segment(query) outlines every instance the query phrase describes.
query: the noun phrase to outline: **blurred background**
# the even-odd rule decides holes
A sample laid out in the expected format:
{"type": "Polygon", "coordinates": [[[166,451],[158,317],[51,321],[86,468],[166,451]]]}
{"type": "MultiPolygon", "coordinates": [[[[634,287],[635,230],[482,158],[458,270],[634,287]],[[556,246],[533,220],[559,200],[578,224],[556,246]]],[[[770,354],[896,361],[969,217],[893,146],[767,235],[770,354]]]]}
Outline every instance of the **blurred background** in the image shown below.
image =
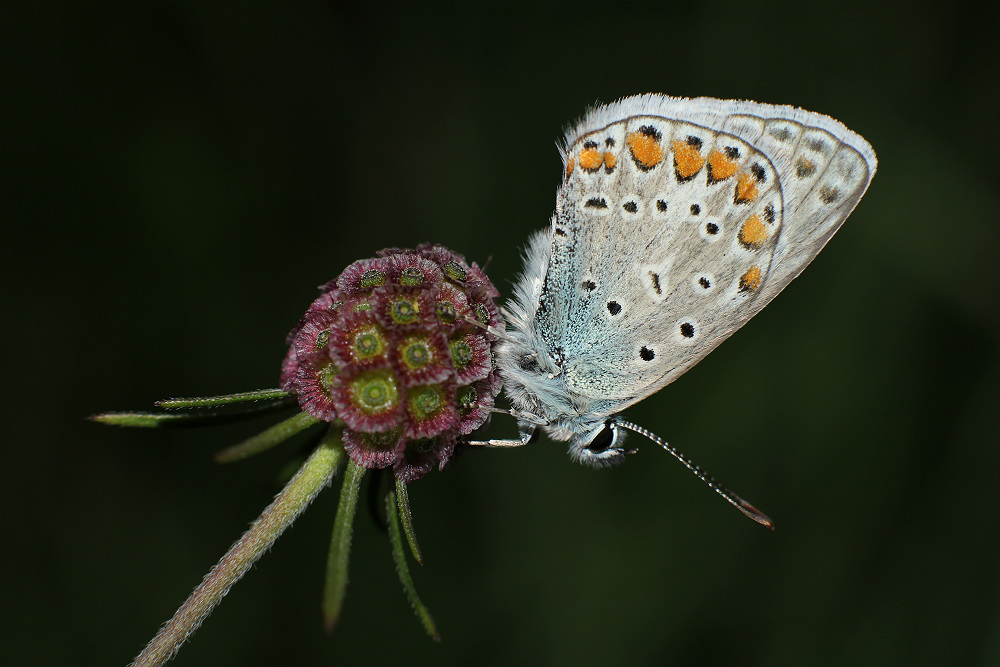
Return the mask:
{"type": "MultiPolygon", "coordinates": [[[[506,295],[520,268],[520,251],[530,232],[547,225],[562,170],[554,141],[590,105],[645,91],[795,104],[836,117],[873,143],[879,171],[857,211],[810,268],[753,321],[684,377],[628,412],[776,519],[774,534],[741,516],[657,447],[633,437],[639,452],[618,469],[595,471],[570,463],[562,445],[545,440],[519,450],[471,452],[410,486],[425,563],[413,576],[444,637],[434,645],[412,616],[393,569],[387,540],[363,507],[357,518],[351,580],[341,625],[331,636],[321,630],[320,597],[337,492],[327,491],[232,592],[178,656],[175,665],[468,664],[1000,665],[1000,523],[997,499],[1000,390],[996,149],[968,138],[996,135],[999,60],[992,23],[962,3],[761,3],[418,4],[5,2],[0,10],[4,341],[2,414],[3,664],[126,664],[280,488],[281,468],[303,452],[298,440],[247,462],[219,467],[210,454],[274,422],[166,432],[114,429],[83,421],[96,411],[150,408],[156,399],[275,387],[286,334],[325,283],[350,262],[386,247],[440,241],[483,265],[506,295]]],[[[497,417],[488,434],[509,437],[515,424],[497,417]]]]}

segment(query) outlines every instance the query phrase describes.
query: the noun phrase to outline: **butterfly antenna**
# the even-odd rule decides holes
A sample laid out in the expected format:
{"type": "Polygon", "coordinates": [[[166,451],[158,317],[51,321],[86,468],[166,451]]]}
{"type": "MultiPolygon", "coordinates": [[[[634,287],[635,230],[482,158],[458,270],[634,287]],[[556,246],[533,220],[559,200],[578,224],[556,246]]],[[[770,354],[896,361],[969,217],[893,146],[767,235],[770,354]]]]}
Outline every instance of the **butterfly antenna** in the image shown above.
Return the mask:
{"type": "Polygon", "coordinates": [[[774,531],[774,525],[771,519],[765,514],[720,483],[691,460],[671,445],[655,434],[634,423],[626,421],[616,421],[617,425],[637,433],[649,439],[662,447],[705,483],[745,515],[760,524],[774,531]]]}

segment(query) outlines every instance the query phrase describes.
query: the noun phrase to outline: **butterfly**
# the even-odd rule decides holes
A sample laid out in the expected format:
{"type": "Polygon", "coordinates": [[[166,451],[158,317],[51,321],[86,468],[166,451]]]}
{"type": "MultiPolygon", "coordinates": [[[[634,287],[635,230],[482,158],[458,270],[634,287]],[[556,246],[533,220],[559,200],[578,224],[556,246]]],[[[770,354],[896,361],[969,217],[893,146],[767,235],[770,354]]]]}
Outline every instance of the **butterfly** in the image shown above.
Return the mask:
{"type": "Polygon", "coordinates": [[[875,174],[877,159],[869,143],[833,118],[793,107],[708,98],[687,99],[648,93],[594,108],[569,129],[560,150],[565,168],[550,226],[529,239],[523,273],[506,308],[507,333],[497,352],[497,365],[525,443],[541,428],[552,440],[567,441],[572,459],[595,467],[618,463],[627,454],[618,430],[627,423],[618,414],[677,379],[770,302],[819,252],[856,206],[875,174]]]}

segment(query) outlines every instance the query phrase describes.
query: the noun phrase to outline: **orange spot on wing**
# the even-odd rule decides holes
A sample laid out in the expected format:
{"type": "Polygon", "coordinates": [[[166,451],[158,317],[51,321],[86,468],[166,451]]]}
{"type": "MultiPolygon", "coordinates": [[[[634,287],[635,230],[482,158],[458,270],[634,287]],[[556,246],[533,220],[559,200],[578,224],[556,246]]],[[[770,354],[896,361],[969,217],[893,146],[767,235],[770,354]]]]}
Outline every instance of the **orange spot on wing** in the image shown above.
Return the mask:
{"type": "Polygon", "coordinates": [[[601,166],[604,157],[602,153],[593,148],[587,148],[580,151],[579,162],[581,168],[590,171],[596,170],[601,166]]]}
{"type": "Polygon", "coordinates": [[[639,166],[649,170],[663,160],[663,149],[658,140],[654,137],[639,131],[635,131],[627,135],[626,142],[631,152],[633,157],[639,166]]]}
{"type": "Polygon", "coordinates": [[[607,169],[612,169],[616,166],[617,160],[616,156],[609,151],[604,153],[604,164],[607,169]]]}
{"type": "Polygon", "coordinates": [[[683,141],[678,140],[673,142],[675,168],[679,177],[685,179],[692,177],[699,172],[705,163],[705,159],[700,153],[699,149],[683,141]]]}
{"type": "Polygon", "coordinates": [[[748,203],[754,201],[758,195],[757,179],[750,172],[745,172],[740,174],[736,188],[734,203],[748,203]]]}
{"type": "Polygon", "coordinates": [[[719,181],[729,178],[735,173],[739,165],[737,161],[729,158],[723,153],[716,148],[709,154],[708,161],[712,180],[719,181]]]}
{"type": "Polygon", "coordinates": [[[754,214],[745,221],[739,230],[738,237],[739,242],[744,246],[750,249],[758,249],[762,246],[768,235],[766,227],[758,215],[754,214]]]}
{"type": "Polygon", "coordinates": [[[760,284],[761,278],[761,271],[759,267],[753,266],[742,275],[739,280],[739,290],[743,292],[756,290],[760,284]]]}
{"type": "Polygon", "coordinates": [[[575,159],[571,157],[568,162],[566,169],[566,178],[570,178],[568,177],[573,173],[575,163],[575,159]]]}

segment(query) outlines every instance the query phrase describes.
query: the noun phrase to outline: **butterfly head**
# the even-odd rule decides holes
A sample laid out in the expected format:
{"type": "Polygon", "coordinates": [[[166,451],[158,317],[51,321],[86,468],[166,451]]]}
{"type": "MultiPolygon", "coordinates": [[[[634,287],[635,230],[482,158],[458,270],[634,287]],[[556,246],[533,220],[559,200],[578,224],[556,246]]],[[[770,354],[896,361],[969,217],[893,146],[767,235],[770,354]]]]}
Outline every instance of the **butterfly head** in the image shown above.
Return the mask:
{"type": "Polygon", "coordinates": [[[622,462],[627,454],[633,453],[637,450],[624,447],[625,433],[618,425],[616,418],[612,418],[598,424],[589,431],[575,434],[570,441],[569,454],[574,461],[597,468],[613,466],[622,462]]]}

